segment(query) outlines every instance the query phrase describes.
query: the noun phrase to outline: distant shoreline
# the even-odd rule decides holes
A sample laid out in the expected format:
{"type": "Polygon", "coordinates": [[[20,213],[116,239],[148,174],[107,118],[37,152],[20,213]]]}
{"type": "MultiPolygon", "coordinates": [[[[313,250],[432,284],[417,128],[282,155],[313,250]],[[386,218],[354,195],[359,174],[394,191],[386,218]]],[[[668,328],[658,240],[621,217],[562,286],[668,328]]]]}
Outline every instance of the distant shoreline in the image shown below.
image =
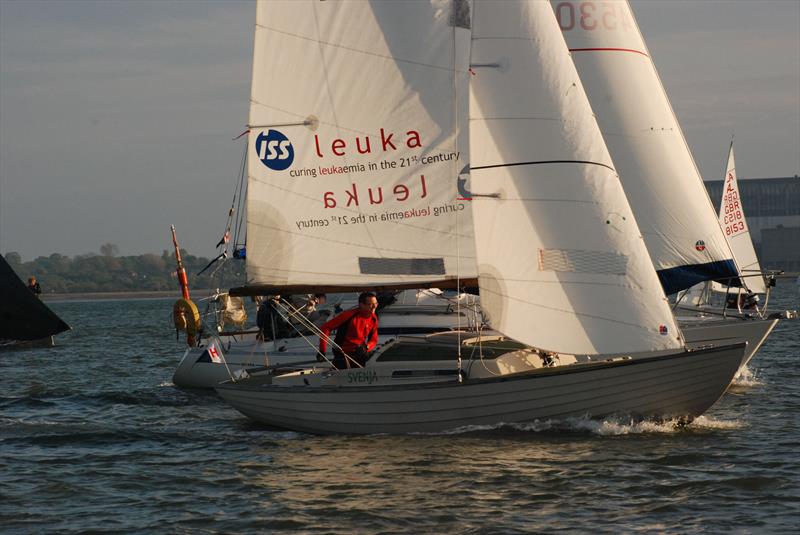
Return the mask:
{"type": "MultiPolygon", "coordinates": [[[[120,292],[87,292],[65,293],[42,293],[41,297],[43,301],[53,301],[96,300],[131,299],[176,299],[181,298],[181,293],[178,289],[173,291],[142,291],[120,292]]],[[[206,289],[200,289],[191,291],[195,297],[206,297],[213,291],[206,289]]]]}

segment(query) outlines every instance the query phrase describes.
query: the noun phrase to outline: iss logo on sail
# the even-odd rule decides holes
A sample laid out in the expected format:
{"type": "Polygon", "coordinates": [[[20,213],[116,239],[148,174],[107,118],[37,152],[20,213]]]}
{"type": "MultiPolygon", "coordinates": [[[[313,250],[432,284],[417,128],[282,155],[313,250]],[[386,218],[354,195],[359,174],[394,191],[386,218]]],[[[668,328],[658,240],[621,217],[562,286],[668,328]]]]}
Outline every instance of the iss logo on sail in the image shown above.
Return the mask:
{"type": "Polygon", "coordinates": [[[260,161],[268,168],[275,171],[284,171],[292,165],[294,158],[294,149],[291,142],[284,134],[276,130],[269,130],[265,133],[260,133],[257,137],[255,143],[256,152],[260,161]]]}

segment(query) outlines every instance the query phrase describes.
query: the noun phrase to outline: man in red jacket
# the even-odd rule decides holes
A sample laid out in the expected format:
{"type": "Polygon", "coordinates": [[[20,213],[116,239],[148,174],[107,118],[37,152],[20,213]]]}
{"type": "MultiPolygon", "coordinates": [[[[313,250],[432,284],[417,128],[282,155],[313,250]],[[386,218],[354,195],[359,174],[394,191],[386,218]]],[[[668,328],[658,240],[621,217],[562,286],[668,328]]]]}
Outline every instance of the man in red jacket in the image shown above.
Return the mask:
{"type": "Polygon", "coordinates": [[[359,304],[357,308],[345,311],[323,324],[320,328],[323,333],[320,337],[319,352],[324,356],[327,346],[328,335],[336,328],[337,332],[334,341],[336,345],[333,349],[334,357],[333,363],[338,369],[354,367],[354,361],[363,366],[367,361],[372,350],[376,347],[378,339],[378,319],[375,313],[378,304],[376,294],[366,291],[359,296],[359,304]]]}

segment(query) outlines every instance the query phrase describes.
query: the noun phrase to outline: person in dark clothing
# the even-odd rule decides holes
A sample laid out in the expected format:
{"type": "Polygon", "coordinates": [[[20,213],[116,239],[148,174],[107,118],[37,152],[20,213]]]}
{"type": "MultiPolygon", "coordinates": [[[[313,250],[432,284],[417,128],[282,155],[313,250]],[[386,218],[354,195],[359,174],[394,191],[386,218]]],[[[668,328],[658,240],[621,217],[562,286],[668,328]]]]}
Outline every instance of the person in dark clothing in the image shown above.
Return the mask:
{"type": "Polygon", "coordinates": [[[28,280],[28,288],[35,296],[39,297],[42,292],[40,285],[37,281],[35,276],[31,276],[28,280]]]}
{"type": "Polygon", "coordinates": [[[378,313],[385,308],[393,304],[397,301],[397,296],[399,293],[399,291],[390,291],[386,292],[379,292],[376,294],[378,305],[376,311],[378,313]]]}
{"type": "Polygon", "coordinates": [[[259,339],[264,340],[274,340],[296,336],[296,332],[292,328],[278,311],[276,307],[280,296],[267,296],[262,299],[257,311],[256,322],[259,329],[259,339]]]}
{"type": "Polygon", "coordinates": [[[337,333],[334,340],[337,347],[333,348],[334,357],[333,364],[338,368],[349,368],[354,366],[354,362],[362,366],[364,365],[377,345],[378,337],[378,319],[375,313],[378,303],[375,293],[365,292],[360,295],[358,307],[341,313],[321,326],[322,333],[320,337],[319,350],[322,356],[326,353],[328,337],[331,331],[335,329],[337,333]]]}

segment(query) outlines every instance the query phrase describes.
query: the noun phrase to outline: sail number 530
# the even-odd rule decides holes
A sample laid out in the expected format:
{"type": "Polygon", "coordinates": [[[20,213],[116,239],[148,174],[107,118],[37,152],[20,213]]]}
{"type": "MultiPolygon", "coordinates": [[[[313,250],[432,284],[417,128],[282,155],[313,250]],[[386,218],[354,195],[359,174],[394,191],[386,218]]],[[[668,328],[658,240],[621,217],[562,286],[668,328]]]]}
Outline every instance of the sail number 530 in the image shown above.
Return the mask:
{"type": "Polygon", "coordinates": [[[630,30],[633,26],[629,17],[621,4],[606,2],[582,1],[584,2],[559,2],[555,8],[555,13],[562,31],[572,30],[577,24],[582,30],[591,31],[599,29],[612,30],[630,30]]]}

